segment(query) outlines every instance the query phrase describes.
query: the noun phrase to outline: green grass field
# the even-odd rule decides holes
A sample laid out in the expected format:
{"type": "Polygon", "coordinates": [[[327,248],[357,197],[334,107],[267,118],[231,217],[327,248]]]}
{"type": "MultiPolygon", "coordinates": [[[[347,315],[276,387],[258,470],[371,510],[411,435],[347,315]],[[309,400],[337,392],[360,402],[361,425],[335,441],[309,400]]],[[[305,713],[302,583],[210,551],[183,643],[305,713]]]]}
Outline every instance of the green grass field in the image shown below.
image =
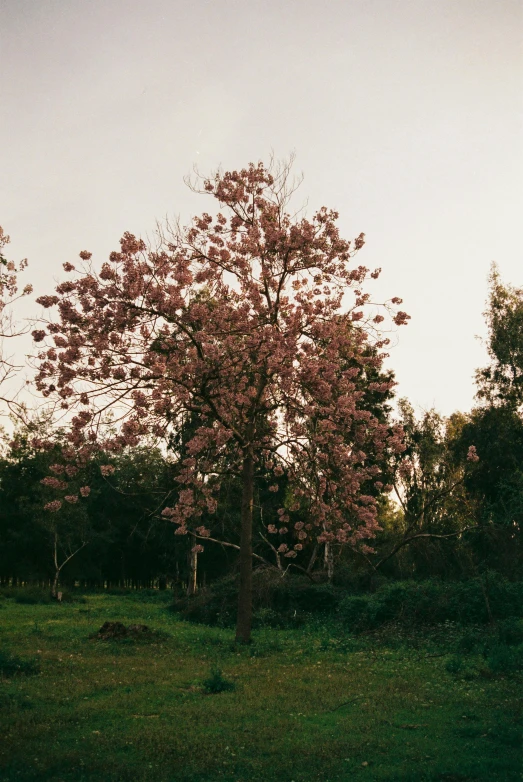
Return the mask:
{"type": "Polygon", "coordinates": [[[167,610],[169,596],[163,592],[148,600],[130,596],[88,595],[83,603],[20,605],[12,599],[0,600],[0,651],[39,661],[39,674],[17,673],[0,678],[0,781],[93,782],[211,782],[218,780],[265,782],[375,780],[391,782],[523,780],[521,745],[521,677],[451,675],[446,669],[445,643],[450,651],[454,627],[442,628],[437,635],[407,642],[390,632],[386,637],[344,637],[319,624],[294,630],[258,630],[252,647],[235,648],[232,631],[184,623],[167,610]],[[151,641],[105,641],[89,638],[107,620],[146,624],[161,633],[151,641]],[[202,684],[216,665],[235,686],[233,690],[209,695],[202,684]]]}

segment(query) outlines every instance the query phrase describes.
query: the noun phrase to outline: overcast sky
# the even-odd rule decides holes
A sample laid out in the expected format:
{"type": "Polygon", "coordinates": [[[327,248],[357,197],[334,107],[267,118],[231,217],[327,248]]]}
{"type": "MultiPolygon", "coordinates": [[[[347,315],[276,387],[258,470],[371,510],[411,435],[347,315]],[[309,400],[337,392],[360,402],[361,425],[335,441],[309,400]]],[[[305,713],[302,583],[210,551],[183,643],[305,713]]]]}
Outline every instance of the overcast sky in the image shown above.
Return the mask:
{"type": "MultiPolygon", "coordinates": [[[[126,230],[142,235],[153,231],[156,218],[179,213],[184,223],[195,213],[214,209],[212,199],[192,194],[182,182],[195,162],[204,174],[269,159],[271,148],[278,159],[296,151],[295,171],[305,175],[297,199],[309,203],[307,215],[323,205],[339,210],[341,234],[347,239],[365,231],[367,242],[357,261],[384,271],[373,289],[374,298],[400,296],[413,320],[399,332],[388,363],[397,371],[398,393],[424,409],[434,406],[444,414],[471,409],[474,393],[473,370],[486,362],[486,350],[474,335],[486,335],[483,319],[490,262],[496,260],[505,281],[523,286],[523,1],[511,0],[227,0],[0,0],[0,223],[12,237],[8,258],[28,257],[30,267],[22,282],[33,282],[36,296],[49,292],[64,275],[61,263],[74,260],[81,249],[90,249],[100,265],[126,230]]],[[[34,303],[23,307],[23,314],[42,312],[34,303]]]]}

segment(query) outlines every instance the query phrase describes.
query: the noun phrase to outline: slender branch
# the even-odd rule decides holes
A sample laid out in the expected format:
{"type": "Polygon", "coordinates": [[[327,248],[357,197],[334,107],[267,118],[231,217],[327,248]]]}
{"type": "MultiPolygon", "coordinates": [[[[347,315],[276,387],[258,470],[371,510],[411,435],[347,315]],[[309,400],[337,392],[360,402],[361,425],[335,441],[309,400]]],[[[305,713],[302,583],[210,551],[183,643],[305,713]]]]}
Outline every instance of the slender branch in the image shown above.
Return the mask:
{"type": "MultiPolygon", "coordinates": [[[[207,541],[214,542],[220,545],[240,550],[240,546],[229,542],[223,541],[207,536],[198,535],[198,534],[191,531],[187,531],[192,537],[207,541]]],[[[253,552],[252,556],[256,559],[262,562],[268,566],[273,569],[277,569],[275,565],[257,554],[253,552]]]]}
{"type": "Polygon", "coordinates": [[[372,567],[376,570],[397,553],[402,548],[414,540],[424,538],[445,539],[455,537],[463,533],[471,530],[480,528],[481,525],[472,525],[474,526],[465,527],[455,532],[446,534],[428,533],[419,533],[403,540],[394,547],[391,552],[380,560],[377,564],[372,567]]]}
{"type": "Polygon", "coordinates": [[[55,556],[55,563],[58,571],[62,571],[61,570],[69,560],[70,560],[81,550],[87,545],[88,545],[88,542],[84,542],[81,546],[74,551],[58,566],[57,564],[56,553],[55,556]]]}

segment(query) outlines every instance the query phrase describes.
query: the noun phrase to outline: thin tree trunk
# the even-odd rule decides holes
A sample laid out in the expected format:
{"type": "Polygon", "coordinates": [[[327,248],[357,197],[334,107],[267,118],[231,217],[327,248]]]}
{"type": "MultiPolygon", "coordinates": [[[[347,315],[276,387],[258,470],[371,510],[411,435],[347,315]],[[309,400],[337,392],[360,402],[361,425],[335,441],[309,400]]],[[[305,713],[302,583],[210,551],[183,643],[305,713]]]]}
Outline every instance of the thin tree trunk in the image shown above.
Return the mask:
{"type": "Polygon", "coordinates": [[[197,575],[198,553],[194,550],[190,550],[190,556],[189,573],[187,589],[187,596],[195,595],[197,591],[197,575]]]}
{"type": "Polygon", "coordinates": [[[328,582],[330,583],[332,581],[334,570],[334,552],[333,547],[331,542],[327,541],[325,542],[324,559],[325,569],[327,573],[328,582]]]}
{"type": "Polygon", "coordinates": [[[51,596],[56,599],[57,595],[57,590],[59,577],[60,573],[60,569],[58,565],[58,552],[57,548],[58,540],[57,534],[55,532],[54,539],[54,556],[55,574],[51,590],[51,596]]]}
{"type": "Polygon", "coordinates": [[[306,573],[309,574],[311,573],[314,565],[316,561],[318,553],[319,545],[316,543],[313,550],[309,563],[306,569],[306,573]]]}
{"type": "Polygon", "coordinates": [[[488,586],[488,571],[485,575],[485,583],[480,576],[480,583],[486,607],[488,616],[489,622],[492,626],[494,623],[494,619],[491,608],[489,599],[488,586]]]}
{"type": "Polygon", "coordinates": [[[58,569],[55,573],[55,575],[52,586],[51,590],[51,594],[53,598],[57,599],[58,591],[57,591],[60,572],[58,569]]]}
{"type": "Polygon", "coordinates": [[[244,453],[242,472],[241,532],[240,543],[240,554],[239,558],[240,572],[237,621],[236,632],[236,641],[240,643],[250,643],[252,623],[252,536],[253,514],[254,482],[254,461],[252,449],[244,453]]]}

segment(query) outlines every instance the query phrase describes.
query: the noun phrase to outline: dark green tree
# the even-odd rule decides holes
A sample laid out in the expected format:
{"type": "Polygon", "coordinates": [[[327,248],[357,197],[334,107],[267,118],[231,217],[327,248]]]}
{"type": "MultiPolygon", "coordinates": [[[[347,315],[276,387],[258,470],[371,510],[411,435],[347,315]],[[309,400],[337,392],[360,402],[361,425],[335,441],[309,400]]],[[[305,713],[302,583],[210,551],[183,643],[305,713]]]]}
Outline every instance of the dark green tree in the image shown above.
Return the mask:
{"type": "Polygon", "coordinates": [[[523,289],[502,283],[497,266],[493,263],[489,278],[489,292],[488,307],[485,313],[488,329],[488,341],[487,346],[490,362],[487,367],[477,370],[476,377],[478,388],[478,398],[492,405],[509,405],[517,409],[523,404],[523,289]]]}

